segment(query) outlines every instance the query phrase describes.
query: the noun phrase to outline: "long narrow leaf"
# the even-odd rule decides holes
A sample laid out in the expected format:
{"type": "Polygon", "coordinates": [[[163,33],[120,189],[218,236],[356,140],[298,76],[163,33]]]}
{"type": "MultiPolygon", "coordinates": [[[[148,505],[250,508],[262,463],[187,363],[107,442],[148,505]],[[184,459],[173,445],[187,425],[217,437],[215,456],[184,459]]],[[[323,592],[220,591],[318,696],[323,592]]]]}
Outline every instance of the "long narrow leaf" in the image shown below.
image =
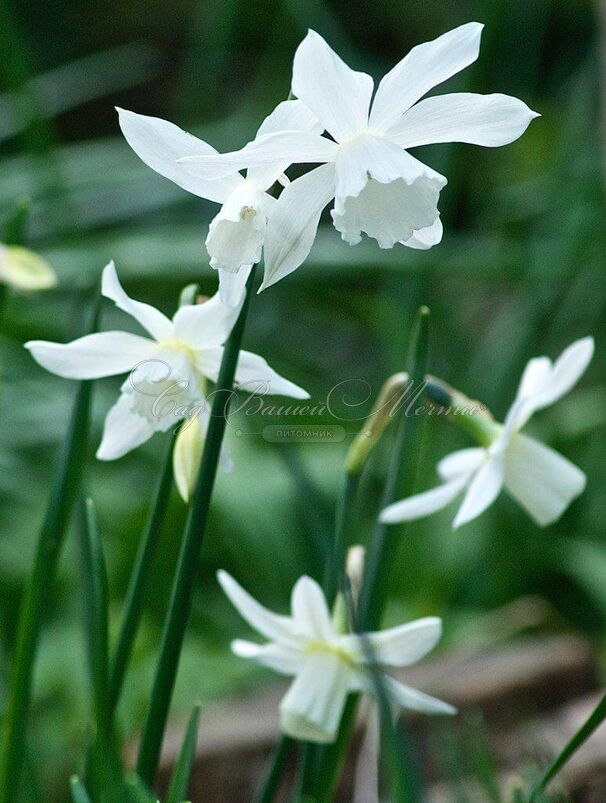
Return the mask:
{"type": "Polygon", "coordinates": [[[173,438],[168,437],[160,475],[153,504],[138,551],[126,597],[124,613],[110,675],[108,701],[112,713],[118,703],[126,672],[143,612],[143,606],[152,564],[155,557],[162,527],[165,518],[173,482],[172,458],[173,438]]]}
{"type": "MultiPolygon", "coordinates": [[[[87,381],[79,383],[74,403],[67,435],[64,441],[46,515],[42,525],[36,550],[33,570],[25,592],[19,618],[18,633],[11,678],[7,716],[5,726],[0,777],[0,803],[8,803],[16,798],[25,752],[25,736],[31,695],[33,671],[43,619],[51,599],[57,563],[72,510],[79,491],[87,452],[92,383],[87,381]]],[[[89,331],[95,331],[99,307],[97,303],[89,331]]]]}
{"type": "Polygon", "coordinates": [[[169,789],[165,803],[182,803],[186,795],[191,773],[192,766],[195,755],[201,704],[197,704],[193,710],[188,725],[185,736],[177,762],[174,768],[169,789]]]}
{"type": "MultiPolygon", "coordinates": [[[[364,580],[356,615],[355,627],[358,632],[366,632],[378,626],[386,599],[386,577],[389,567],[393,563],[395,550],[401,538],[401,534],[387,533],[385,525],[377,521],[368,553],[364,575],[364,580]]],[[[419,434],[419,416],[406,416],[406,408],[403,404],[399,411],[396,431],[386,480],[381,502],[381,510],[395,500],[396,493],[401,492],[409,495],[412,491],[416,474],[420,441],[419,434]]],[[[316,803],[328,803],[333,799],[335,789],[348,748],[355,723],[358,695],[350,695],[343,713],[338,737],[335,743],[323,749],[315,781],[316,803]]],[[[421,386],[426,373],[427,362],[429,310],[422,306],[417,313],[416,323],[405,368],[414,389],[421,386]]]]}
{"type": "Polygon", "coordinates": [[[137,771],[144,782],[151,786],[154,781],[185,633],[187,625],[202,546],[226,422],[227,409],[231,393],[255,275],[254,267],[247,284],[246,296],[239,316],[226,344],[215,390],[208,429],[198,477],[186,526],[163,632],[159,659],[154,680],[151,698],[143,731],[137,765],[137,771]]]}
{"type": "Polygon", "coordinates": [[[82,575],[83,599],[86,622],[86,634],[89,657],[89,665],[93,694],[97,735],[107,737],[108,707],[108,599],[107,576],[101,541],[99,535],[94,505],[90,498],[82,503],[82,524],[80,528],[80,544],[82,575]]]}
{"type": "Polygon", "coordinates": [[[267,773],[254,799],[254,803],[271,803],[276,800],[279,789],[281,785],[285,766],[295,744],[293,740],[289,737],[282,735],[273,752],[267,773]]]}
{"type": "Polygon", "coordinates": [[[534,786],[528,799],[528,803],[533,803],[538,800],[541,794],[550,782],[561,770],[577,750],[583,745],[606,718],[606,694],[598,704],[592,713],[583,725],[574,735],[544,774],[537,784],[534,786]]]}

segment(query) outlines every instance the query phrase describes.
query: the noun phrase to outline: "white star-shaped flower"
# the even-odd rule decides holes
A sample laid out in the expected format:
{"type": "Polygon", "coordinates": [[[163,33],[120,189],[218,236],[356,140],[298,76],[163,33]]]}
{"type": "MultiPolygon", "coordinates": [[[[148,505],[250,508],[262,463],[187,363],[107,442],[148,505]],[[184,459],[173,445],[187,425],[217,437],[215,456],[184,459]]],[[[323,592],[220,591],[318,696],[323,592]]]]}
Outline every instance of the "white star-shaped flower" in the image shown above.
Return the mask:
{"type": "Polygon", "coordinates": [[[289,185],[282,193],[270,220],[265,241],[265,288],[297,269],[311,250],[322,209],[334,197],[333,224],[349,244],[359,243],[362,232],[376,239],[382,249],[400,243],[413,248],[427,249],[440,241],[442,232],[437,203],[447,179],[409,154],[408,149],[431,143],[463,142],[492,147],[508,144],[518,138],[537,114],[516,98],[500,94],[454,93],[420,100],[428,91],[468,66],[478,57],[482,25],[474,21],[415,48],[381,80],[373,97],[374,83],[370,75],[350,69],[319,35],[311,30],[296,51],[293,68],[292,92],[312,110],[332,139],[303,131],[283,131],[261,136],[240,151],[219,156],[194,154],[181,160],[198,178],[215,179],[245,167],[255,169],[279,159],[286,163],[324,163],[289,185]]]}
{"type": "MultiPolygon", "coordinates": [[[[118,458],[145,442],[157,431],[166,431],[181,420],[198,417],[203,431],[208,411],[206,396],[206,379],[216,382],[223,354],[223,348],[240,310],[224,305],[217,294],[202,304],[181,307],[171,320],[153,306],[129,298],[119,282],[114,265],[111,261],[103,271],[102,294],[135,319],[152,338],[121,331],[114,331],[90,334],[65,344],[33,340],[25,344],[39,364],[50,372],[66,378],[93,379],[130,373],[122,386],[120,398],[107,414],[102,441],[97,453],[99,460],[110,460],[118,458]]],[[[276,373],[261,356],[241,350],[235,374],[236,385],[255,394],[277,394],[302,399],[310,397],[306,391],[276,373]]]]}
{"type": "Polygon", "coordinates": [[[553,364],[547,356],[530,359],[523,374],[516,398],[503,425],[495,424],[493,442],[486,448],[469,448],[452,453],[439,462],[437,469],[443,484],[432,490],[418,494],[390,505],[380,515],[384,523],[395,523],[422,518],[444,508],[460,495],[466,494],[452,524],[456,528],[476,518],[493,503],[504,487],[539,526],[546,526],[556,521],[575,498],[583,492],[586,482],[585,474],[562,455],[520,431],[535,412],[551,405],[571,390],[586,370],[594,351],[594,338],[586,337],[570,345],[553,364]]]}
{"type": "MultiPolygon", "coordinates": [[[[243,618],[270,642],[262,645],[238,639],[232,642],[232,650],[236,655],[253,660],[282,674],[294,676],[294,680],[280,705],[280,719],[283,732],[297,739],[326,743],[334,741],[348,692],[374,692],[374,687],[368,664],[368,657],[358,635],[338,633],[332,622],[323,592],[315,581],[306,576],[300,578],[292,591],[290,616],[276,614],[263,607],[252,597],[226,572],[220,570],[218,577],[224,591],[243,618]]],[[[380,667],[404,667],[415,663],[433,649],[441,635],[441,619],[434,617],[427,617],[388,630],[366,634],[374,662],[380,667]]],[[[452,706],[409,687],[383,674],[384,686],[394,703],[412,710],[433,714],[453,714],[456,710],[452,706]]]]}
{"type": "MultiPolygon", "coordinates": [[[[267,192],[280,178],[290,164],[279,158],[248,170],[246,178],[235,170],[216,180],[205,180],[192,175],[178,159],[189,155],[214,154],[218,152],[205,142],[164,120],[118,109],[120,125],[127,142],[145,164],[192,194],[220,204],[221,208],[210,224],[206,244],[211,266],[219,271],[221,299],[228,305],[235,306],[241,299],[244,287],[252,266],[260,261],[268,219],[276,200],[267,192]]],[[[259,127],[257,137],[285,129],[321,133],[322,127],[313,113],[299,100],[281,102],[259,127]]]]}

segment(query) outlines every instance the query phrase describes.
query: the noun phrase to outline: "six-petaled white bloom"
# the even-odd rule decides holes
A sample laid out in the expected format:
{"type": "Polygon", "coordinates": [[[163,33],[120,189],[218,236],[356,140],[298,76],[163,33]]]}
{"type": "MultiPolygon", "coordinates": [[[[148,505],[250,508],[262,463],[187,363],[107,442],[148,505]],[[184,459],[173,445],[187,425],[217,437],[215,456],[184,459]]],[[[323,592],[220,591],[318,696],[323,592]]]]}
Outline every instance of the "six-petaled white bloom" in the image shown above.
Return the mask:
{"type": "Polygon", "coordinates": [[[299,267],[311,249],[322,209],[334,196],[333,223],[349,244],[359,243],[362,231],[376,239],[381,248],[392,248],[397,242],[413,248],[427,249],[441,240],[442,230],[437,203],[446,179],[408,153],[408,149],[431,143],[463,142],[492,147],[508,144],[518,138],[537,114],[516,98],[500,94],[454,93],[420,100],[426,93],[475,61],[478,56],[482,24],[469,23],[415,48],[382,79],[373,98],[374,80],[367,74],[350,69],[318,34],[311,30],[296,51],[293,68],[292,92],[312,110],[332,139],[303,131],[283,131],[261,136],[240,151],[222,155],[187,156],[182,161],[198,178],[215,179],[245,167],[257,169],[280,158],[284,163],[324,163],[289,185],[282,193],[269,222],[265,243],[265,288],[299,267]]]}
{"type": "Polygon", "coordinates": [[[590,336],[575,342],[564,351],[555,363],[545,356],[530,360],[523,374],[516,398],[503,425],[496,425],[493,441],[487,448],[468,448],[449,454],[438,465],[438,472],[443,482],[441,486],[395,503],[386,508],[381,515],[382,522],[394,523],[421,518],[442,509],[461,494],[466,493],[454,521],[455,528],[476,518],[493,503],[504,487],[540,526],[546,526],[557,520],[571,503],[585,488],[586,478],[583,472],[560,454],[519,431],[534,413],[552,404],[570,391],[585,371],[593,355],[594,341],[590,336]]]}
{"type": "MultiPolygon", "coordinates": [[[[280,706],[281,729],[287,734],[298,739],[319,742],[334,742],[347,694],[352,691],[373,692],[374,688],[368,665],[367,653],[357,635],[338,633],[332,622],[323,592],[315,581],[305,576],[301,577],[294,587],[291,600],[291,616],[279,615],[267,610],[253,598],[226,572],[220,570],[218,578],[226,594],[245,620],[270,642],[262,645],[242,640],[232,641],[232,649],[236,655],[253,660],[282,674],[296,676],[280,706]]],[[[382,667],[404,667],[417,662],[435,646],[441,636],[441,619],[428,617],[380,632],[369,633],[366,637],[376,664],[382,667]]],[[[434,714],[451,714],[456,712],[452,706],[402,684],[387,675],[383,675],[385,687],[394,703],[413,710],[434,714]]]]}
{"type": "Polygon", "coordinates": [[[49,264],[37,254],[26,248],[16,245],[7,245],[0,243],[0,282],[21,290],[42,290],[52,288],[57,284],[57,278],[49,264]]]}
{"type": "MultiPolygon", "coordinates": [[[[51,372],[66,378],[91,379],[130,373],[122,386],[120,398],[107,414],[102,442],[97,453],[98,459],[109,460],[118,458],[145,442],[157,431],[165,431],[182,419],[200,416],[207,414],[206,379],[217,380],[225,343],[240,310],[225,306],[217,295],[202,304],[180,307],[172,321],[153,306],[130,299],[121,286],[112,261],[103,270],[102,294],[135,319],[150,334],[151,338],[120,331],[112,331],[88,335],[66,344],[30,340],[26,345],[38,363],[51,372]]],[[[236,385],[255,394],[279,394],[300,399],[308,398],[307,392],[276,373],[261,356],[241,350],[236,370],[236,385]]]]}
{"type": "MultiPolygon", "coordinates": [[[[241,299],[245,283],[252,266],[260,261],[268,219],[277,200],[266,191],[278,181],[290,164],[279,157],[260,166],[250,168],[245,179],[238,171],[233,171],[217,180],[208,181],[192,175],[178,159],[189,155],[218,154],[211,146],[167,121],[118,109],[121,129],[130,146],[145,163],[157,172],[195,195],[222,204],[221,209],[210,224],[206,245],[210,258],[210,265],[219,272],[221,298],[227,305],[236,306],[241,299]]],[[[285,129],[321,133],[322,127],[313,113],[299,100],[281,102],[260,126],[257,137],[285,129]]]]}

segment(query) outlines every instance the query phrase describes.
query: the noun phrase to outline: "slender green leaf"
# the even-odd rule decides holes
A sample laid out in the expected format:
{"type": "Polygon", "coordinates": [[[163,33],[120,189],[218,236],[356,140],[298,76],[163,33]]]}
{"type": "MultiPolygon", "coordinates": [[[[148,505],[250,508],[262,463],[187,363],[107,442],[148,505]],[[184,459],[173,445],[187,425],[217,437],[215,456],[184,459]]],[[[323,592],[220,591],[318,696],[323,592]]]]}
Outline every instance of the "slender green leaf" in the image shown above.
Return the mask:
{"type": "Polygon", "coordinates": [[[71,795],[73,803],[91,803],[91,800],[83,784],[77,776],[74,776],[70,779],[71,795]]]}
{"type": "Polygon", "coordinates": [[[160,477],[158,482],[152,507],[138,551],[126,596],[123,618],[110,674],[108,702],[112,713],[118,703],[130,657],[141,620],[146,592],[153,562],[156,554],[160,535],[167,511],[173,480],[172,457],[174,438],[168,436],[160,477]]]}
{"type": "Polygon", "coordinates": [[[150,702],[143,731],[137,765],[138,774],[149,786],[153,784],[158,764],[162,742],[188,620],[201,551],[221,448],[226,425],[228,408],[255,275],[254,267],[247,283],[246,295],[241,311],[225,347],[213,400],[210,417],[200,468],[187,522],[162,636],[160,651],[150,702]]]}
{"type": "Polygon", "coordinates": [[[99,533],[94,505],[90,498],[82,502],[80,537],[81,567],[82,577],[83,601],[86,624],[86,635],[97,732],[107,736],[108,724],[108,588],[105,561],[99,533]]]}
{"type": "Polygon", "coordinates": [[[119,799],[125,803],[160,803],[157,797],[141,780],[136,774],[131,773],[127,778],[123,786],[122,797],[119,799]]]}
{"type": "Polygon", "coordinates": [[[295,744],[295,742],[289,737],[282,735],[279,740],[273,752],[267,773],[261,785],[254,798],[254,803],[272,803],[276,798],[281,785],[285,766],[295,744]]]}
{"type": "MultiPolygon", "coordinates": [[[[7,803],[14,799],[18,791],[25,752],[25,736],[31,695],[33,670],[43,621],[52,593],[57,563],[73,507],[79,491],[87,452],[92,383],[86,380],[78,385],[67,435],[64,441],[46,515],[41,528],[34,560],[34,567],[25,592],[20,613],[16,648],[13,663],[0,769],[0,802],[7,803]]],[[[99,304],[95,304],[91,331],[95,331],[97,323],[99,304]]]]}
{"type": "MultiPolygon", "coordinates": [[[[367,556],[362,589],[356,615],[355,627],[358,632],[367,632],[378,627],[385,603],[388,571],[394,560],[397,547],[401,539],[401,532],[388,532],[386,526],[377,520],[367,556]]],[[[405,495],[412,493],[416,474],[420,444],[420,416],[406,416],[406,406],[402,405],[398,411],[397,426],[380,509],[394,501],[398,493],[405,495]]],[[[347,752],[354,726],[358,695],[350,695],[345,708],[336,743],[323,749],[316,776],[315,789],[317,803],[328,803],[333,799],[336,786],[347,752]]],[[[413,388],[421,388],[425,377],[427,364],[429,310],[422,306],[418,311],[413,335],[405,368],[413,388]]]]}
{"type": "Polygon", "coordinates": [[[550,782],[561,770],[577,750],[583,745],[606,718],[606,694],[598,704],[581,728],[576,732],[539,781],[533,788],[528,799],[528,803],[535,803],[550,782]]]}
{"type": "Polygon", "coordinates": [[[169,789],[165,803],[182,803],[186,795],[190,778],[192,766],[195,755],[201,705],[197,704],[194,708],[191,715],[184,740],[181,749],[178,760],[174,768],[169,789]]]}

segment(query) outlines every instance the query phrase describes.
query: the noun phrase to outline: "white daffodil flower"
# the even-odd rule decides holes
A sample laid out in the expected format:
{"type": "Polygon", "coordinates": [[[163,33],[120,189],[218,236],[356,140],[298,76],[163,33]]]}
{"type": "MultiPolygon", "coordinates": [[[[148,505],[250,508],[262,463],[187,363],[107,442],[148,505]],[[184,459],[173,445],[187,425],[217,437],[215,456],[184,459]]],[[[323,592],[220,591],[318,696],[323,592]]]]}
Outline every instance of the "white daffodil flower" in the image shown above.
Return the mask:
{"type": "Polygon", "coordinates": [[[42,290],[54,287],[57,283],[56,275],[46,261],[37,254],[30,250],[21,246],[13,245],[5,245],[0,242],[0,282],[20,290],[42,290]]]}
{"type": "Polygon", "coordinates": [[[182,160],[197,177],[217,179],[243,167],[257,168],[281,158],[284,163],[325,163],[285,188],[271,217],[265,239],[265,288],[290,273],[304,261],[312,246],[322,209],[334,196],[333,223],[345,241],[353,245],[360,241],[362,232],[375,239],[381,248],[392,248],[397,242],[412,248],[426,249],[441,241],[442,230],[437,203],[447,179],[409,154],[408,149],[431,143],[462,142],[492,147],[508,144],[518,138],[537,114],[519,99],[500,94],[455,93],[419,100],[430,90],[477,60],[483,25],[473,21],[411,50],[380,82],[373,99],[374,80],[365,73],[355,71],[345,64],[320,35],[311,30],[296,51],[293,68],[292,92],[312,110],[332,139],[301,131],[283,131],[261,136],[238,152],[216,156],[188,156],[182,160]]]}
{"type": "MultiPolygon", "coordinates": [[[[181,307],[171,320],[153,306],[130,299],[119,282],[114,265],[111,261],[103,271],[102,294],[135,319],[152,338],[121,331],[102,332],[84,336],[66,344],[32,340],[25,344],[40,365],[51,372],[66,378],[93,379],[129,373],[121,388],[120,398],[107,415],[102,441],[96,456],[102,460],[112,460],[122,456],[147,440],[157,431],[166,431],[182,419],[208,415],[206,379],[216,382],[223,354],[223,348],[240,310],[225,306],[217,295],[202,304],[181,307]]],[[[236,385],[255,394],[279,394],[299,399],[310,398],[306,391],[276,373],[261,356],[241,350],[235,376],[236,385]]]]}
{"type": "MultiPolygon", "coordinates": [[[[236,306],[241,300],[245,284],[253,264],[260,262],[268,218],[276,201],[267,191],[280,179],[290,163],[279,158],[248,170],[246,178],[234,170],[217,180],[204,180],[192,175],[178,159],[187,155],[217,154],[216,150],[205,142],[182,130],[170,122],[117,108],[121,128],[127,142],[144,163],[192,194],[220,204],[221,209],[210,224],[206,244],[211,266],[219,272],[221,298],[228,306],[236,306]]],[[[284,129],[321,133],[322,127],[313,113],[300,100],[283,101],[264,121],[256,136],[263,136],[284,129]]]]}
{"type": "MultiPolygon", "coordinates": [[[[324,595],[318,584],[307,576],[301,577],[294,587],[291,599],[291,616],[279,615],[267,610],[253,598],[226,572],[220,570],[217,577],[223,589],[243,618],[270,642],[262,645],[238,639],[232,642],[232,650],[238,656],[252,660],[275,671],[296,677],[280,705],[281,730],[288,735],[298,739],[325,743],[334,742],[348,692],[372,692],[374,688],[365,651],[356,635],[338,633],[332,622],[324,595]]],[[[370,633],[366,636],[376,664],[382,667],[404,667],[415,663],[433,649],[441,636],[441,619],[429,617],[380,632],[370,633]]],[[[385,674],[384,684],[394,703],[412,710],[433,714],[453,714],[456,710],[452,706],[402,684],[385,674]]]]}
{"type": "Polygon", "coordinates": [[[571,390],[586,370],[594,351],[594,338],[586,337],[570,345],[553,364],[547,356],[530,359],[523,374],[516,397],[503,425],[495,424],[493,441],[487,448],[469,448],[452,453],[439,462],[437,469],[443,484],[432,490],[412,496],[388,506],[379,517],[386,523],[395,523],[422,518],[444,508],[460,495],[466,494],[452,525],[456,528],[476,518],[493,503],[503,488],[514,498],[539,526],[546,526],[556,521],[576,497],[583,492],[586,482],[585,474],[562,455],[520,431],[535,412],[551,405],[571,390]]]}

